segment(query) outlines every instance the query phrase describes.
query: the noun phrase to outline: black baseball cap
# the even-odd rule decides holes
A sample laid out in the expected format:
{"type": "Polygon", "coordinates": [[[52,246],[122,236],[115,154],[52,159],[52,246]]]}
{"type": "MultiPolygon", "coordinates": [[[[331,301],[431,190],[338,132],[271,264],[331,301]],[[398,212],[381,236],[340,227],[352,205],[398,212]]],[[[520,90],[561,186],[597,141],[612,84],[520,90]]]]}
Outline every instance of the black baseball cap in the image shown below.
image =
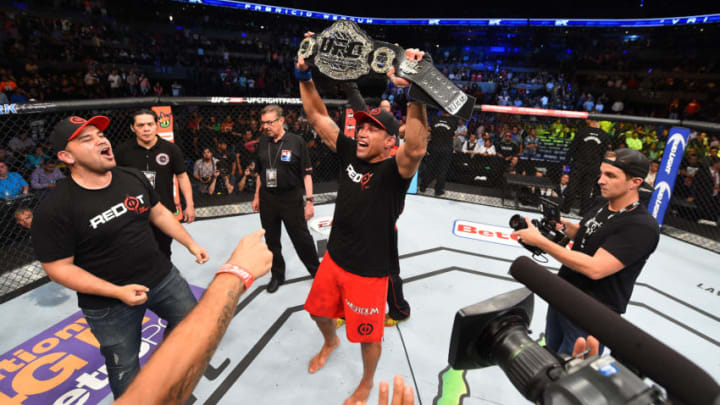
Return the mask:
{"type": "Polygon", "coordinates": [[[83,117],[72,116],[62,120],[56,124],[49,138],[51,147],[56,151],[64,150],[68,142],[75,138],[83,129],[89,125],[97,127],[100,131],[104,131],[109,126],[110,120],[107,116],[95,116],[86,121],[83,117]]]}
{"type": "Polygon", "coordinates": [[[364,111],[358,111],[353,114],[357,124],[362,124],[363,122],[372,121],[391,135],[398,136],[399,130],[399,125],[392,114],[380,108],[375,108],[368,112],[364,111]]]}
{"type": "Polygon", "coordinates": [[[603,159],[603,162],[619,168],[628,174],[634,177],[645,178],[649,172],[650,160],[643,154],[639,151],[627,148],[623,148],[615,150],[615,160],[603,159]]]}

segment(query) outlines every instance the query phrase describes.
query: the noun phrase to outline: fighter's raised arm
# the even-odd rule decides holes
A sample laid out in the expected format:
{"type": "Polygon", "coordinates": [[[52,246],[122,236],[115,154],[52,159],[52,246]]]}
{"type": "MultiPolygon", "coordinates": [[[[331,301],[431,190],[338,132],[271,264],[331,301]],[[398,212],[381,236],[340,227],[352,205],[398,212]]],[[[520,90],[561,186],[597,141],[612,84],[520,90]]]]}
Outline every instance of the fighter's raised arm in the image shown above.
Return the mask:
{"type": "Polygon", "coordinates": [[[299,80],[300,86],[300,93],[305,113],[309,122],[327,146],[334,152],[336,152],[336,143],[339,132],[339,128],[335,122],[331,119],[325,106],[312,80],[309,67],[304,61],[303,57],[298,57],[298,61],[296,65],[296,75],[299,80]]]}
{"type": "MultiPolygon", "coordinates": [[[[426,154],[429,137],[427,114],[425,105],[417,102],[410,102],[407,107],[407,118],[405,128],[405,141],[399,148],[396,154],[396,158],[399,172],[403,178],[411,178],[416,173],[423,158],[426,154]]],[[[414,49],[407,49],[404,56],[408,60],[421,60],[425,52],[414,49]]],[[[395,85],[401,87],[410,85],[406,80],[399,78],[394,75],[394,68],[387,74],[395,85]]]]}

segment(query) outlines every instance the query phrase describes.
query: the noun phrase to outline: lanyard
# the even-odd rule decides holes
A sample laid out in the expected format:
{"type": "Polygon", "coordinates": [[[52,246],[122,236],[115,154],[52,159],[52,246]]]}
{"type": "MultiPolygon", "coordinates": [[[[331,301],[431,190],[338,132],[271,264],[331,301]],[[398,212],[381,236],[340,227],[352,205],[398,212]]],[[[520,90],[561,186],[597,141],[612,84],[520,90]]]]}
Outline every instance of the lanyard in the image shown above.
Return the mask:
{"type": "Polygon", "coordinates": [[[268,145],[267,153],[268,157],[268,165],[271,170],[276,168],[272,167],[273,162],[277,161],[278,158],[284,142],[284,136],[282,140],[281,140],[275,155],[275,158],[271,160],[270,151],[270,145],[275,144],[275,143],[271,141],[268,145]]]}
{"type": "MultiPolygon", "coordinates": [[[[607,219],[608,221],[614,217],[614,216],[622,214],[627,211],[633,209],[639,205],[641,203],[638,201],[636,201],[631,204],[616,212],[610,214],[607,219]]],[[[601,207],[597,212],[596,216],[599,214],[602,209],[601,207]]],[[[608,211],[609,209],[609,204],[608,206],[608,211]]]]}
{"type": "MultiPolygon", "coordinates": [[[[596,230],[603,225],[596,221],[601,212],[605,207],[599,208],[595,215],[586,223],[586,230],[581,241],[580,246],[582,248],[584,248],[588,237],[596,230]],[[591,224],[589,227],[587,225],[591,224]],[[587,232],[590,231],[590,234],[587,232]]],[[[625,207],[619,211],[610,213],[605,221],[605,223],[609,222],[612,218],[623,213],[633,209],[640,205],[640,201],[636,201],[631,204],[625,207]]],[[[609,204],[608,209],[609,211],[609,204]]]]}

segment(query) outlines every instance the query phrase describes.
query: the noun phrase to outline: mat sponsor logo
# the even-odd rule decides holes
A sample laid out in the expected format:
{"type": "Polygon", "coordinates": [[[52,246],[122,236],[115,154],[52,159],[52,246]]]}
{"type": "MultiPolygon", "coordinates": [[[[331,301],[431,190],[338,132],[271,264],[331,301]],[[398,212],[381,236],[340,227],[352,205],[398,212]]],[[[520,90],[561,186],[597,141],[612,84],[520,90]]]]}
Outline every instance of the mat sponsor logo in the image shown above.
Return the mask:
{"type": "Polygon", "coordinates": [[[697,286],[697,288],[699,288],[706,292],[710,293],[719,297],[720,297],[720,288],[715,288],[703,285],[705,284],[703,283],[699,283],[697,286]]]}
{"type": "Polygon", "coordinates": [[[491,225],[472,222],[464,220],[455,220],[452,231],[455,236],[483,241],[495,243],[499,243],[504,245],[521,247],[517,241],[518,237],[511,235],[512,229],[508,227],[500,227],[491,225]]]}
{"type": "MultiPolygon", "coordinates": [[[[49,404],[58,405],[79,404],[92,405],[100,403],[111,393],[104,359],[99,350],[99,345],[81,312],[79,311],[17,346],[0,356],[0,404],[45,405],[49,404]]],[[[162,341],[166,323],[151,311],[147,311],[141,331],[140,362],[144,364],[162,341]]],[[[199,298],[202,294],[203,289],[191,285],[194,295],[199,298]]]]}
{"type": "Polygon", "coordinates": [[[317,217],[312,220],[309,224],[311,229],[315,230],[315,231],[325,235],[329,235],[332,225],[333,221],[333,217],[317,217]]]}

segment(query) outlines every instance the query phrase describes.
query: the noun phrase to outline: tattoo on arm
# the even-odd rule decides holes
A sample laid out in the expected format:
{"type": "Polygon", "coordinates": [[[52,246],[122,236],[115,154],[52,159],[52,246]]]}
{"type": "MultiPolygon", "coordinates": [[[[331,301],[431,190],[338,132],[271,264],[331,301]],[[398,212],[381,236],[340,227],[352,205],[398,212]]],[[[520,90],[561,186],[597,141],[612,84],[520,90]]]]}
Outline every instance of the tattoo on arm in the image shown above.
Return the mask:
{"type": "Polygon", "coordinates": [[[217,321],[215,329],[209,337],[209,343],[201,358],[191,366],[182,378],[169,388],[167,401],[163,402],[175,403],[181,401],[185,401],[196,385],[204,371],[207,367],[234,314],[239,297],[244,289],[240,288],[229,289],[226,293],[226,299],[219,317],[217,321]]]}

